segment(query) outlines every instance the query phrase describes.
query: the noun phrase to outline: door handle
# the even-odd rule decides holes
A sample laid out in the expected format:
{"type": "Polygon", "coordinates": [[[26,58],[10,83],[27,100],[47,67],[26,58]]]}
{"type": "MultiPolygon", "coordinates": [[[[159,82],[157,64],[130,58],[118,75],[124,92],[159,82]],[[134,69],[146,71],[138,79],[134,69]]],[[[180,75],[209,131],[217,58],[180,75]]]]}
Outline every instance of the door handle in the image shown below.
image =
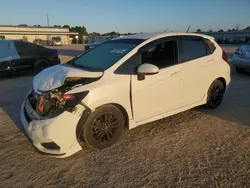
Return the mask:
{"type": "Polygon", "coordinates": [[[181,71],[176,71],[172,73],[171,72],[171,76],[172,76],[180,72],[181,71]]]}
{"type": "Polygon", "coordinates": [[[214,60],[208,60],[207,63],[210,63],[214,60]]]}

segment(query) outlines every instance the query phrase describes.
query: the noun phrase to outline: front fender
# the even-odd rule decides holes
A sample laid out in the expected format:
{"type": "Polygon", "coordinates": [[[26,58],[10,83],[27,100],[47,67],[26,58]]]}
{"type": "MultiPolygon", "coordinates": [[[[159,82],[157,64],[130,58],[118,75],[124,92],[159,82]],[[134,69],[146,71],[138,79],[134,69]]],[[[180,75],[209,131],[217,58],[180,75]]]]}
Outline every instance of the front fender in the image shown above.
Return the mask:
{"type": "Polygon", "coordinates": [[[82,101],[91,111],[95,111],[95,109],[106,104],[111,104],[111,103],[120,105],[126,110],[130,120],[131,119],[132,119],[131,105],[130,100],[130,90],[125,87],[120,85],[120,86],[113,87],[115,86],[109,86],[105,87],[105,90],[103,87],[90,90],[88,94],[82,101]]]}

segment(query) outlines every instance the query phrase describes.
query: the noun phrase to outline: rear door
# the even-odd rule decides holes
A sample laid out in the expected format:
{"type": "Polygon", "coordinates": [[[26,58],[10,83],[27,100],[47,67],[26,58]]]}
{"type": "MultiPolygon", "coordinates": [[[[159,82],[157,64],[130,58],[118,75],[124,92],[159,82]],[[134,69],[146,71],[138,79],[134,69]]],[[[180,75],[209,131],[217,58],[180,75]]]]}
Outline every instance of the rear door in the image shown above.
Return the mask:
{"type": "Polygon", "coordinates": [[[21,58],[13,61],[12,60],[13,66],[13,68],[14,66],[16,70],[21,70],[29,68],[31,68],[35,60],[36,46],[37,45],[28,42],[20,41],[15,41],[15,47],[17,52],[20,57],[21,58]]]}
{"type": "Polygon", "coordinates": [[[183,63],[183,77],[184,81],[183,90],[183,106],[187,106],[198,102],[202,100],[205,96],[207,92],[208,88],[208,79],[209,81],[211,76],[214,69],[214,58],[208,50],[205,43],[204,39],[202,37],[194,36],[182,36],[179,45],[179,63],[183,63]]]}

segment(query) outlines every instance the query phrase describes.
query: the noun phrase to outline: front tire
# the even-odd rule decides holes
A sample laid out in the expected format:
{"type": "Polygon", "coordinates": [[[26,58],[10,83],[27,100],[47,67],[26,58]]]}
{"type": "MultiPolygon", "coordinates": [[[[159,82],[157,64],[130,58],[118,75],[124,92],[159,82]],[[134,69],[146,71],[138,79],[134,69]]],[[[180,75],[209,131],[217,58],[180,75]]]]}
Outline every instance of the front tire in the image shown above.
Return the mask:
{"type": "Polygon", "coordinates": [[[225,91],[225,87],[221,80],[215,80],[211,85],[208,91],[207,96],[207,102],[204,107],[208,109],[214,109],[220,106],[221,103],[223,99],[225,91]]]}
{"type": "Polygon", "coordinates": [[[125,120],[122,112],[116,107],[112,105],[105,105],[97,109],[91,114],[89,116],[83,125],[82,124],[83,128],[80,133],[79,137],[80,141],[83,141],[89,146],[96,149],[102,149],[110,146],[116,143],[122,135],[124,133],[125,127],[125,120]]]}

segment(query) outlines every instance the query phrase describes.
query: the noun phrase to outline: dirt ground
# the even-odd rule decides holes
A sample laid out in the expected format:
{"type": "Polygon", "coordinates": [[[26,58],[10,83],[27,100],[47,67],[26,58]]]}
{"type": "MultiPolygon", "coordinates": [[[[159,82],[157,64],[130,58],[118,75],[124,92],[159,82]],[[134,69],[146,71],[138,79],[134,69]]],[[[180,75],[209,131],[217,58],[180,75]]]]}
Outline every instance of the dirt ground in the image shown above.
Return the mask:
{"type": "MultiPolygon", "coordinates": [[[[215,110],[205,110],[200,107],[151,123],[140,126],[127,132],[122,140],[113,146],[100,151],[96,151],[86,148],[71,157],[64,159],[57,159],[37,153],[18,128],[21,128],[19,116],[19,109],[23,98],[30,87],[32,80],[32,76],[26,77],[19,77],[0,81],[0,162],[0,187],[75,187],[157,187],[250,187],[250,76],[237,74],[232,72],[232,82],[221,106],[215,110]]],[[[225,48],[230,55],[235,50],[225,48]]]]}

